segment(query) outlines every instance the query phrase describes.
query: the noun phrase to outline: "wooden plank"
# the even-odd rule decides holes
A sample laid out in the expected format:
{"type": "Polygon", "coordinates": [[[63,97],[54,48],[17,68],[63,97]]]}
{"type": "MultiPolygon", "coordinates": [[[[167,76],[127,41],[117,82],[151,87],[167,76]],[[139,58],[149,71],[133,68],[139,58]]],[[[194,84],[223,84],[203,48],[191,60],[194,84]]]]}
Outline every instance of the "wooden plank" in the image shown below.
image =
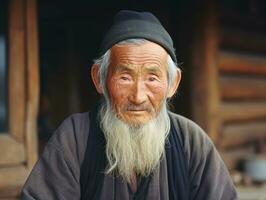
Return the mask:
{"type": "Polygon", "coordinates": [[[252,32],[243,31],[235,29],[223,27],[221,30],[221,41],[220,43],[222,48],[230,49],[237,49],[242,51],[244,50],[246,51],[259,53],[261,54],[266,53],[266,38],[265,34],[252,32]]]}
{"type": "Polygon", "coordinates": [[[0,190],[0,200],[10,200],[17,199],[17,200],[19,199],[22,187],[21,185],[14,185],[16,186],[5,187],[1,187],[0,190]]]}
{"type": "Polygon", "coordinates": [[[25,183],[26,179],[29,174],[29,172],[26,168],[22,166],[17,166],[19,167],[12,167],[0,168],[0,197],[14,196],[18,196],[20,192],[21,186],[25,183]]]}
{"type": "Polygon", "coordinates": [[[9,98],[9,131],[14,137],[17,141],[23,142],[24,138],[25,124],[25,71],[25,47],[24,16],[24,9],[23,0],[10,0],[9,20],[9,55],[8,59],[9,63],[8,74],[9,98]]]}
{"type": "Polygon", "coordinates": [[[30,170],[35,163],[37,159],[38,154],[37,147],[37,120],[39,100],[39,69],[38,44],[37,21],[37,9],[36,0],[26,0],[26,23],[27,35],[26,39],[27,43],[27,96],[26,109],[27,107],[26,114],[26,138],[27,160],[27,166],[30,170]]]}
{"type": "MultiPolygon", "coordinates": [[[[265,20],[263,16],[261,15],[251,14],[253,13],[248,14],[247,12],[237,12],[233,9],[229,9],[225,12],[221,12],[221,18],[220,16],[221,25],[224,27],[233,28],[237,28],[241,31],[242,30],[243,32],[248,31],[263,33],[266,33],[265,20]]],[[[265,3],[262,1],[261,1],[261,2],[265,3]]]]}
{"type": "Polygon", "coordinates": [[[220,51],[219,54],[218,59],[218,63],[220,71],[230,73],[243,73],[251,75],[251,74],[260,75],[266,75],[266,57],[253,55],[236,53],[230,52],[220,51]]]}
{"type": "Polygon", "coordinates": [[[25,162],[25,152],[24,145],[18,142],[8,134],[3,134],[5,135],[0,135],[0,150],[1,154],[0,159],[0,166],[8,165],[8,166],[12,165],[21,164],[24,162],[25,162]]]}
{"type": "Polygon", "coordinates": [[[221,76],[220,79],[220,84],[221,98],[224,100],[266,100],[266,78],[250,78],[246,77],[226,76],[221,76]]]}
{"type": "Polygon", "coordinates": [[[217,6],[214,1],[204,1],[203,5],[208,5],[203,9],[207,9],[200,13],[201,15],[198,19],[197,27],[196,32],[197,32],[193,48],[193,57],[192,84],[192,88],[193,88],[191,96],[192,102],[192,116],[195,121],[202,126],[204,130],[208,133],[214,142],[216,144],[218,137],[218,132],[220,124],[219,117],[219,104],[218,75],[217,58],[219,37],[218,32],[218,25],[217,6]]]}
{"type": "Polygon", "coordinates": [[[261,119],[266,118],[266,102],[235,102],[231,103],[223,103],[220,108],[220,116],[223,122],[231,122],[244,121],[248,121],[256,119],[261,119]]]}
{"type": "Polygon", "coordinates": [[[238,124],[226,125],[222,130],[222,140],[221,145],[223,148],[234,147],[241,145],[264,139],[266,139],[266,122],[265,120],[263,121],[253,122],[242,124],[238,124]]]}

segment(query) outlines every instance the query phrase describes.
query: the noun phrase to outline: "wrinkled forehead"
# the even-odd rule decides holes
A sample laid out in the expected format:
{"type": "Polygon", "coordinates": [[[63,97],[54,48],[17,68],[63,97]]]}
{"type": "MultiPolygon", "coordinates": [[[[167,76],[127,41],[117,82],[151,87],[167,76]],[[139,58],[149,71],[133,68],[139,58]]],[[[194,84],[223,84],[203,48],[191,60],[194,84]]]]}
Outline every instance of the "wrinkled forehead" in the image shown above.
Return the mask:
{"type": "Polygon", "coordinates": [[[154,66],[160,66],[165,68],[167,64],[168,54],[164,48],[157,44],[149,41],[145,41],[144,43],[138,44],[133,44],[129,43],[125,44],[118,44],[114,45],[111,49],[111,53],[110,58],[111,58],[110,63],[111,66],[118,65],[145,66],[147,65],[154,66]]]}

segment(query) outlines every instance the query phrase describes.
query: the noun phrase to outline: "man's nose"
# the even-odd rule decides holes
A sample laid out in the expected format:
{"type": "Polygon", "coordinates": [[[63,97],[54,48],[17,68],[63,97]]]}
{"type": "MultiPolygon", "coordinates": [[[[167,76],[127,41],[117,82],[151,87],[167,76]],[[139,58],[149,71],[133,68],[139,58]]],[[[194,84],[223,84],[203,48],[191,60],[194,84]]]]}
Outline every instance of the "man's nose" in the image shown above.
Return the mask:
{"type": "Polygon", "coordinates": [[[140,104],[144,103],[147,99],[146,88],[144,83],[142,82],[144,81],[136,81],[134,84],[134,85],[131,92],[130,99],[129,99],[132,103],[136,104],[140,104]]]}

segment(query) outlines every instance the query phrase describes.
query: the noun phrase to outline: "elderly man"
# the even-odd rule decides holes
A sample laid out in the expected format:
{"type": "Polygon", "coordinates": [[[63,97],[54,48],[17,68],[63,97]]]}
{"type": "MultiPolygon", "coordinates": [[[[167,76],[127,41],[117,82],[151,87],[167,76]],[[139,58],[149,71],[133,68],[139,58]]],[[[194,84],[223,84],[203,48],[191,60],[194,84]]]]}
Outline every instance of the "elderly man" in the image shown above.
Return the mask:
{"type": "Polygon", "coordinates": [[[91,73],[92,79],[97,91],[103,95],[103,99],[91,112],[73,115],[65,120],[52,137],[45,149],[43,154],[32,171],[22,191],[22,200],[73,200],[77,199],[88,200],[128,200],[132,199],[143,200],[232,200],[237,199],[235,189],[225,166],[211,141],[201,128],[190,120],[168,111],[167,102],[176,93],[181,77],[180,69],[176,65],[176,57],[174,51],[172,39],[155,16],[148,12],[120,11],[115,17],[111,27],[104,37],[100,50],[101,57],[92,66],[91,73]]]}

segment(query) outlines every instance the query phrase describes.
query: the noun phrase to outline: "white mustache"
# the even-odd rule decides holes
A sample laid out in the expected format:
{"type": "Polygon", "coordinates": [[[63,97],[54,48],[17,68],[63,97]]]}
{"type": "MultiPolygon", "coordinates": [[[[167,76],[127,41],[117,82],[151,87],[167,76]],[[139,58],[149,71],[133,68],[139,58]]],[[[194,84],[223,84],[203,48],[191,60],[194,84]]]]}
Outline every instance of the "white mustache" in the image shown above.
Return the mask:
{"type": "Polygon", "coordinates": [[[123,109],[126,111],[143,111],[152,112],[152,108],[150,106],[146,105],[142,104],[144,105],[138,105],[128,104],[130,105],[125,105],[127,106],[123,109]]]}

